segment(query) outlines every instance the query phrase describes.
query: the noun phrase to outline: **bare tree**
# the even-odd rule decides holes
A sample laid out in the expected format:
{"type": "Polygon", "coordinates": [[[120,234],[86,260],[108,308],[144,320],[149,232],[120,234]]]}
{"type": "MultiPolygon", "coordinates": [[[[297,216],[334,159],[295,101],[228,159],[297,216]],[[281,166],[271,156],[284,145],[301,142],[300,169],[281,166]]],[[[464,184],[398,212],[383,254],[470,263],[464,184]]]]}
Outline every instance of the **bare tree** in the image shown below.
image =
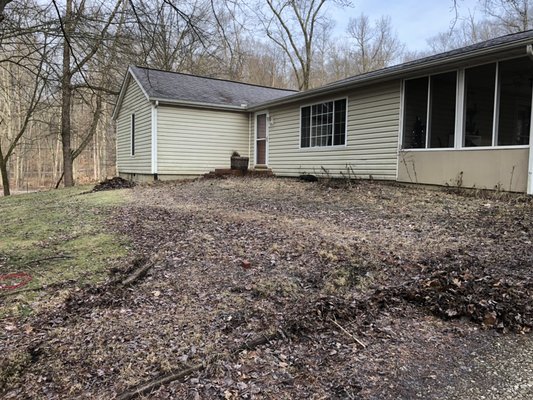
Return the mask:
{"type": "Polygon", "coordinates": [[[300,90],[306,90],[310,88],[311,69],[313,64],[314,40],[318,30],[323,29],[325,20],[324,14],[326,2],[343,6],[347,5],[351,2],[338,0],[266,0],[268,13],[261,12],[260,18],[268,37],[278,46],[282,49],[287,56],[295,76],[300,90]]]}
{"type": "Polygon", "coordinates": [[[361,14],[359,17],[350,19],[347,30],[350,37],[354,42],[353,61],[356,66],[356,73],[363,73],[382,68],[388,66],[394,61],[400,58],[404,50],[405,46],[401,43],[393,29],[390,17],[383,16],[372,24],[367,15],[361,14]]]}
{"type": "Polygon", "coordinates": [[[495,21],[494,22],[508,33],[518,32],[527,30],[533,28],[533,2],[529,0],[479,0],[481,1],[484,13],[495,21]]]}
{"type": "Polygon", "coordinates": [[[167,70],[182,71],[186,70],[192,63],[191,61],[201,48],[205,47],[207,40],[207,16],[209,9],[206,2],[194,1],[188,2],[185,8],[179,8],[168,0],[162,0],[148,1],[140,0],[134,4],[130,1],[131,9],[134,13],[136,23],[130,25],[133,52],[142,64],[167,70]]]}
{"type": "Polygon", "coordinates": [[[10,63],[6,63],[1,68],[6,74],[8,79],[3,81],[1,85],[5,95],[4,100],[4,105],[8,107],[15,107],[15,112],[9,112],[9,121],[2,115],[4,110],[0,110],[0,170],[4,196],[9,196],[11,192],[8,165],[10,159],[30,125],[38,108],[45,89],[48,82],[48,75],[44,65],[44,61],[48,54],[45,46],[44,51],[37,66],[35,66],[35,71],[30,72],[31,68],[31,60],[26,60],[24,65],[22,60],[18,64],[10,63]]]}
{"type": "Polygon", "coordinates": [[[85,76],[84,67],[100,49],[103,43],[108,37],[107,33],[114,20],[122,0],[117,0],[113,7],[107,15],[103,12],[104,8],[103,3],[97,5],[90,10],[86,9],[85,1],[80,2],[76,10],[74,6],[74,0],[67,0],[65,12],[62,16],[55,0],[53,0],[63,35],[63,45],[61,75],[61,134],[63,154],[63,168],[64,174],[63,179],[65,187],[74,186],[73,165],[75,155],[71,147],[72,142],[71,121],[71,105],[73,93],[73,78],[78,74],[90,88],[90,85],[85,76]],[[86,39],[86,35],[78,35],[88,23],[83,24],[84,20],[88,21],[90,17],[94,21],[103,21],[103,24],[95,24],[100,29],[96,34],[93,30],[88,48],[86,42],[82,41],[83,46],[76,46],[76,38],[86,39]],[[76,48],[80,53],[75,54],[76,48]]]}

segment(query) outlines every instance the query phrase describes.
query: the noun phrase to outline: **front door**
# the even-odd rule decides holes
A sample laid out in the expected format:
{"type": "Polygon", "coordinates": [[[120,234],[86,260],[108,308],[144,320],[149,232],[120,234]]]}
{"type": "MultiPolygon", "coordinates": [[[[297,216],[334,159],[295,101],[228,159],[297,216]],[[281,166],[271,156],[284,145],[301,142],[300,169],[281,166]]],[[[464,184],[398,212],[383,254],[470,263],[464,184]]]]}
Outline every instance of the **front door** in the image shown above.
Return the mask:
{"type": "Polygon", "coordinates": [[[255,165],[267,165],[267,114],[256,114],[256,156],[255,165]]]}

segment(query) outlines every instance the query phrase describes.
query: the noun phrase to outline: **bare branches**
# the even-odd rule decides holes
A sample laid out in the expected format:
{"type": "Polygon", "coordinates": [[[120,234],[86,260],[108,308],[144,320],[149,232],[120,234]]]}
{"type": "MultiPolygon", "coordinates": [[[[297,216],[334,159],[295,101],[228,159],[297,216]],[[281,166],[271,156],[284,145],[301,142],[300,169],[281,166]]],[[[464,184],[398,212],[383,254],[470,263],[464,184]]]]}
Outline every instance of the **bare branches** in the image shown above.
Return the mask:
{"type": "Polygon", "coordinates": [[[362,14],[359,17],[350,19],[347,31],[349,35],[355,42],[354,50],[351,56],[355,69],[354,73],[359,74],[386,67],[398,59],[402,54],[405,47],[399,40],[393,29],[390,17],[383,16],[372,24],[366,15],[362,14]]]}
{"type": "Polygon", "coordinates": [[[3,21],[4,17],[4,13],[5,7],[13,0],[0,0],[0,23],[3,21]]]}
{"type": "MultiPolygon", "coordinates": [[[[263,22],[266,34],[272,41],[284,51],[289,60],[300,89],[305,90],[310,88],[310,79],[313,62],[313,41],[316,34],[316,30],[325,26],[321,24],[323,17],[324,6],[329,0],[282,1],[280,0],[267,0],[267,4],[271,17],[266,19],[267,23],[263,22]]],[[[346,5],[348,2],[337,2],[329,1],[332,3],[346,5]]],[[[261,15],[261,21],[266,15],[261,15]]]]}
{"type": "Polygon", "coordinates": [[[532,20],[533,4],[530,0],[481,0],[484,13],[495,21],[508,33],[523,31],[533,28],[532,20]]]}

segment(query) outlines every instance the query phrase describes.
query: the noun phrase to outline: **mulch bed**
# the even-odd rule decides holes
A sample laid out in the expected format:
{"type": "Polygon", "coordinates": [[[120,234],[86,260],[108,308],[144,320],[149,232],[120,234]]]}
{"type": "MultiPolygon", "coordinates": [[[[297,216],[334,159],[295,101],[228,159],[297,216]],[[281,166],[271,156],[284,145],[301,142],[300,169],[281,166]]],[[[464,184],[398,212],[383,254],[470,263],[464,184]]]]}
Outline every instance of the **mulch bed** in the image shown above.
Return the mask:
{"type": "Polygon", "coordinates": [[[132,188],[136,185],[133,181],[126,180],[120,177],[113,177],[98,183],[92,190],[92,192],[121,189],[132,188]]]}

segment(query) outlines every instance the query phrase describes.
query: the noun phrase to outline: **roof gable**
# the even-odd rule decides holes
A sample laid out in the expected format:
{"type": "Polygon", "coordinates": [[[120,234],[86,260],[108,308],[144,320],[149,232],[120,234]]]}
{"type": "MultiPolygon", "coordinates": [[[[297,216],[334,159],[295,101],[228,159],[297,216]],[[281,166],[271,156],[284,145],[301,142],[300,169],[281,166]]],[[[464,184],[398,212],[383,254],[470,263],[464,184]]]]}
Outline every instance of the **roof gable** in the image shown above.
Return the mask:
{"type": "Polygon", "coordinates": [[[244,109],[248,106],[276,99],[296,93],[296,91],[261,86],[225,80],[210,78],[146,68],[135,66],[131,66],[130,71],[147,95],[150,100],[177,102],[212,105],[217,105],[223,107],[234,107],[244,109]]]}

